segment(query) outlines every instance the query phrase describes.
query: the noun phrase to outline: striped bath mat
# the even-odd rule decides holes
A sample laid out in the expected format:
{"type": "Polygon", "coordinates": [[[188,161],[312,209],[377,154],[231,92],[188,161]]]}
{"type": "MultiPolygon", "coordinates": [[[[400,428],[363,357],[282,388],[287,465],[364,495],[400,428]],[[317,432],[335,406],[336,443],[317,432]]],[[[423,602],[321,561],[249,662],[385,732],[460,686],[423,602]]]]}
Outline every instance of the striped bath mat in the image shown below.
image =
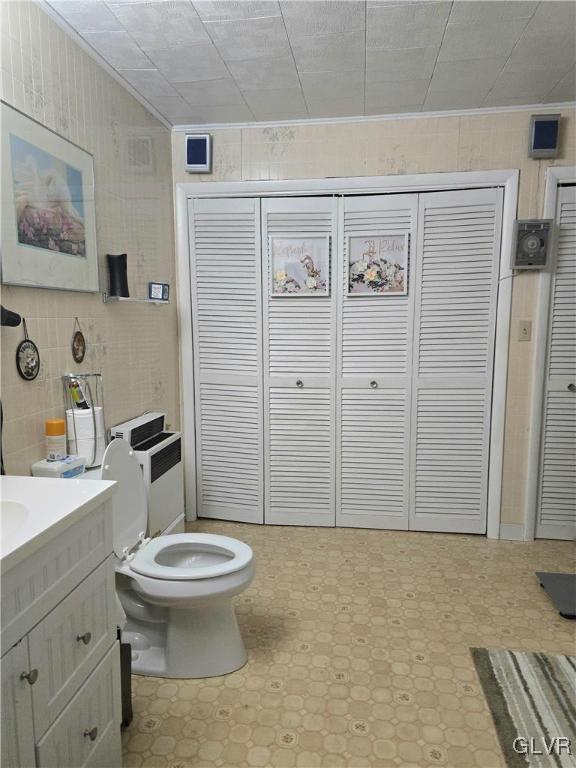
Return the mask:
{"type": "Polygon", "coordinates": [[[493,718],[502,750],[509,768],[573,768],[576,764],[576,657],[472,648],[471,651],[479,678],[493,718]]]}

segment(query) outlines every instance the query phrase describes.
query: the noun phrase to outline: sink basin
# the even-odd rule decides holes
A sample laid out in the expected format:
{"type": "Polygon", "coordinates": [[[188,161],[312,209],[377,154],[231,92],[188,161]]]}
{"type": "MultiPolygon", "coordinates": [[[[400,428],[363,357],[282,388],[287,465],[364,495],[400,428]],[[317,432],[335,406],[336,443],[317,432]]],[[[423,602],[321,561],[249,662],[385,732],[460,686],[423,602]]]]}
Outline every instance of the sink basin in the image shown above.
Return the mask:
{"type": "Polygon", "coordinates": [[[29,516],[29,512],[26,506],[20,502],[4,499],[0,499],[0,535],[5,542],[8,539],[20,530],[26,523],[29,516]]]}

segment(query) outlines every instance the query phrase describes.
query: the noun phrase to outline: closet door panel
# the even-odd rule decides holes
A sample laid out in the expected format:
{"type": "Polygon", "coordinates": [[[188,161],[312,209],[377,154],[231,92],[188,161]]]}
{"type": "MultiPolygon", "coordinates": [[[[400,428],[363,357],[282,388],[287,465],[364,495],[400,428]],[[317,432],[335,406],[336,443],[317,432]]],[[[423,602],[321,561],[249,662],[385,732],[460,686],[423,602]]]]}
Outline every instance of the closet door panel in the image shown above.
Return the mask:
{"type": "Polygon", "coordinates": [[[411,528],[418,530],[485,533],[491,413],[491,400],[502,209],[502,191],[497,189],[431,193],[420,196],[414,351],[414,387],[412,404],[413,418],[411,445],[413,486],[411,492],[411,528]]]}
{"type": "Polygon", "coordinates": [[[266,489],[265,522],[275,524],[334,526],[335,521],[334,502],[334,405],[335,315],[332,282],[333,265],[327,278],[330,289],[329,296],[272,296],[272,270],[271,237],[325,237],[334,258],[332,247],[336,232],[336,204],[332,198],[262,199],[262,240],[265,253],[262,281],[264,301],[264,385],[266,489]]]}
{"type": "Polygon", "coordinates": [[[556,252],[551,299],[545,393],[536,535],[541,538],[572,539],[576,537],[576,190],[573,186],[559,189],[557,219],[556,252]]]}
{"type": "Polygon", "coordinates": [[[337,521],[340,526],[408,529],[410,400],[412,357],[410,353],[414,299],[412,273],[415,267],[417,204],[417,195],[348,196],[341,201],[340,214],[341,239],[338,288],[339,298],[338,326],[339,331],[337,396],[337,521]],[[349,237],[370,237],[409,234],[408,295],[381,294],[349,295],[349,237]]]}
{"type": "Polygon", "coordinates": [[[252,199],[196,199],[190,203],[191,284],[194,347],[198,516],[261,523],[263,519],[263,424],[262,401],[261,276],[259,201],[252,199]]]}

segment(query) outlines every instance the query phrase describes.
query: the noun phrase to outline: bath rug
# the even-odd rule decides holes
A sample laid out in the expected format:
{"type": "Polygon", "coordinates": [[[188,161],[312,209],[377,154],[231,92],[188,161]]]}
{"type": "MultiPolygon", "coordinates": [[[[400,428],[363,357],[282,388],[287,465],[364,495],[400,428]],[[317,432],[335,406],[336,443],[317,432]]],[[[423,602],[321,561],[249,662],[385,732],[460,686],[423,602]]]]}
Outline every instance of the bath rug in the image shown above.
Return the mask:
{"type": "Polygon", "coordinates": [[[530,653],[472,648],[471,652],[487,703],[491,712],[506,763],[509,768],[574,768],[576,764],[576,657],[536,653],[530,653]]]}

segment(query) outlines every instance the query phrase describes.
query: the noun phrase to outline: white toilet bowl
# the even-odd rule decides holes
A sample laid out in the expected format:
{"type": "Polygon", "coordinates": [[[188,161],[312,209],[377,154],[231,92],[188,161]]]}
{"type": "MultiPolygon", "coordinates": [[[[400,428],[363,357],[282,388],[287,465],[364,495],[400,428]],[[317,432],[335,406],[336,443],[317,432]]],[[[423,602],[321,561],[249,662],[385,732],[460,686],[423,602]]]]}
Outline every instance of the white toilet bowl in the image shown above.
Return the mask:
{"type": "Polygon", "coordinates": [[[116,480],[117,486],[113,499],[114,517],[114,550],[116,554],[117,592],[128,619],[124,635],[133,648],[132,671],[137,674],[178,678],[201,678],[226,674],[243,666],[247,658],[231,599],[246,588],[254,576],[253,552],[248,545],[229,537],[207,534],[171,534],[150,540],[145,537],[147,518],[147,499],[139,464],[128,443],[118,438],[110,443],[103,458],[101,479],[116,480]]]}

